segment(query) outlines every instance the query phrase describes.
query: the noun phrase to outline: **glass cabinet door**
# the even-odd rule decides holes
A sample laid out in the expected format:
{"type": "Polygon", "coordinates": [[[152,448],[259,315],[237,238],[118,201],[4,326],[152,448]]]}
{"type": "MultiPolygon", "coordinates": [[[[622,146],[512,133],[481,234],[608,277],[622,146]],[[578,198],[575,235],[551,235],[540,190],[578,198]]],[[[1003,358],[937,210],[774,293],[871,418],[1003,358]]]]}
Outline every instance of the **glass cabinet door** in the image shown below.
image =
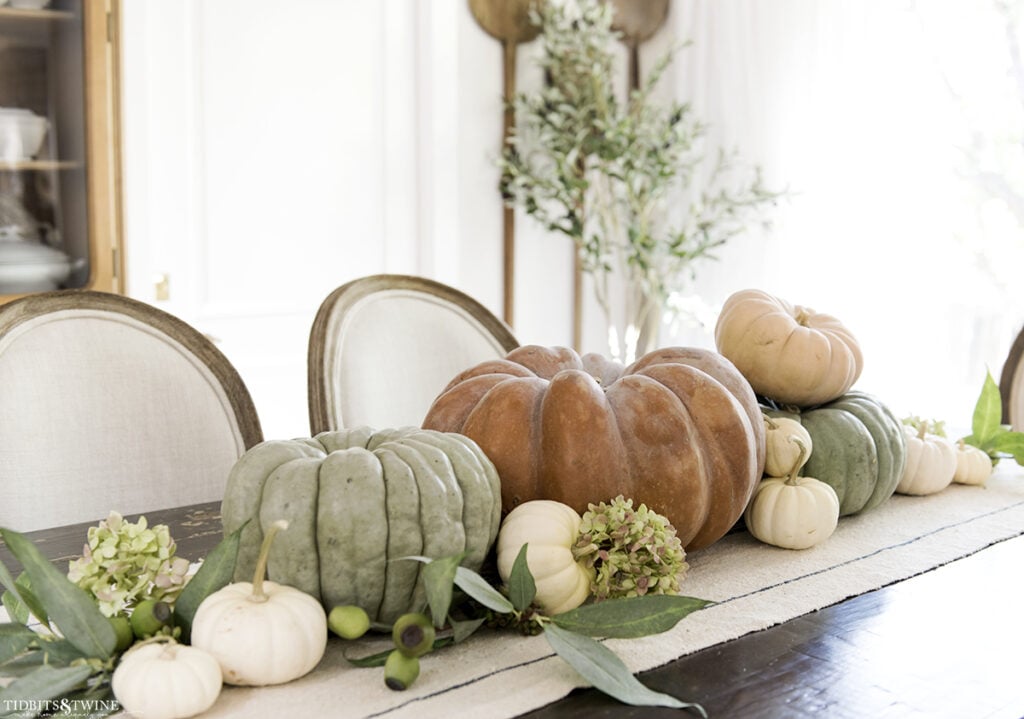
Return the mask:
{"type": "Polygon", "coordinates": [[[116,94],[116,17],[110,0],[0,0],[0,301],[26,293],[68,288],[85,288],[119,291],[120,261],[118,241],[116,94]]]}

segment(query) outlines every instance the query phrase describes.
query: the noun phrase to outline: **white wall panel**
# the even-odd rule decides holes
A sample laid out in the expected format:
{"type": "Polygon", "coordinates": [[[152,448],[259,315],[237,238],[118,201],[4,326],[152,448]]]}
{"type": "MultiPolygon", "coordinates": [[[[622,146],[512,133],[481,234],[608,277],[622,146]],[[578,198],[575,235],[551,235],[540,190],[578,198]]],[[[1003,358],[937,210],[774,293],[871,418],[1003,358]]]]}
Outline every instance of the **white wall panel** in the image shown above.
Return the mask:
{"type": "MultiPolygon", "coordinates": [[[[306,409],[306,340],[317,306],[333,288],[356,277],[382,272],[421,274],[467,291],[501,314],[501,209],[495,164],[501,129],[501,46],[483,33],[462,0],[294,0],[286,4],[259,0],[125,0],[123,18],[125,204],[129,294],[167,309],[211,335],[241,372],[254,396],[268,438],[308,433],[306,409]],[[152,283],[157,275],[169,276],[170,298],[158,301],[152,283]]],[[[568,342],[568,319],[553,322],[565,326],[564,339],[536,328],[552,322],[563,305],[550,262],[524,241],[518,289],[521,307],[531,307],[537,296],[557,296],[558,311],[548,307],[532,317],[523,309],[529,339],[568,342]]]]}

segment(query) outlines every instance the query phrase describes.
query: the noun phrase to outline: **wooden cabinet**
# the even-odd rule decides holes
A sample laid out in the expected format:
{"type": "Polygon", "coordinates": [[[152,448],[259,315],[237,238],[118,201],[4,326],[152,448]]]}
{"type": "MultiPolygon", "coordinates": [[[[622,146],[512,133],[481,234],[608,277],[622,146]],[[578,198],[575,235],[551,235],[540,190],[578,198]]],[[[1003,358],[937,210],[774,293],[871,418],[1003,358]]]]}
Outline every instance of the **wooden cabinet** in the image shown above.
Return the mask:
{"type": "Polygon", "coordinates": [[[13,132],[0,111],[0,303],[29,292],[55,288],[83,288],[119,292],[123,289],[121,230],[118,76],[119,0],[54,0],[39,10],[26,7],[32,0],[0,0],[0,107],[8,113],[45,118],[46,130],[41,146],[34,152],[3,132],[13,132]],[[53,261],[58,271],[39,282],[25,281],[39,272],[28,264],[53,261]],[[61,274],[59,265],[66,260],[66,279],[52,280],[61,274]]]}

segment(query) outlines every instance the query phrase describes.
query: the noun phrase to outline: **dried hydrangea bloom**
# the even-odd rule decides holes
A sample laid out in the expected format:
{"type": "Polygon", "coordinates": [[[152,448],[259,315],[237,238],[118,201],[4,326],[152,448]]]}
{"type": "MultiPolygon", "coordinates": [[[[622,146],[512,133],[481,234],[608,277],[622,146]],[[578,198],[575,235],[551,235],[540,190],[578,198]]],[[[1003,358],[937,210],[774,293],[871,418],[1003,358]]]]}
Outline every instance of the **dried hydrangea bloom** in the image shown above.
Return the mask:
{"type": "Polygon", "coordinates": [[[111,512],[108,518],[88,530],[88,539],[81,558],[69,563],[68,579],[95,596],[100,612],[109,617],[120,613],[143,599],[172,601],[182,589],[186,581],[189,564],[187,560],[175,556],[176,546],[166,525],[149,526],[144,516],[135,523],[126,521],[116,512],[111,512]]]}
{"type": "Polygon", "coordinates": [[[573,549],[575,557],[585,559],[596,571],[592,591],[596,600],[619,597],[633,597],[648,594],[678,594],[680,580],[688,569],[683,548],[674,528],[665,517],[649,509],[643,504],[634,510],[632,500],[619,495],[611,503],[589,504],[589,510],[583,514],[579,537],[573,549]]]}

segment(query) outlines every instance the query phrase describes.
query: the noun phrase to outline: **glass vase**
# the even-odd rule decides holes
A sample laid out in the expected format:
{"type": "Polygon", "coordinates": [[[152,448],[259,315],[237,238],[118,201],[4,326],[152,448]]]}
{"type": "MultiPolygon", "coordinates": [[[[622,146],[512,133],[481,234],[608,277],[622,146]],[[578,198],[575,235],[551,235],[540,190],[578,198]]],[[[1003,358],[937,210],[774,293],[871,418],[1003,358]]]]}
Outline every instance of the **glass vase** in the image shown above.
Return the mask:
{"type": "Polygon", "coordinates": [[[594,277],[597,298],[603,312],[607,330],[608,353],[610,358],[627,365],[658,347],[664,309],[660,300],[650,289],[649,284],[631,267],[627,266],[615,271],[600,271],[594,277]]]}

